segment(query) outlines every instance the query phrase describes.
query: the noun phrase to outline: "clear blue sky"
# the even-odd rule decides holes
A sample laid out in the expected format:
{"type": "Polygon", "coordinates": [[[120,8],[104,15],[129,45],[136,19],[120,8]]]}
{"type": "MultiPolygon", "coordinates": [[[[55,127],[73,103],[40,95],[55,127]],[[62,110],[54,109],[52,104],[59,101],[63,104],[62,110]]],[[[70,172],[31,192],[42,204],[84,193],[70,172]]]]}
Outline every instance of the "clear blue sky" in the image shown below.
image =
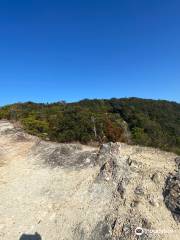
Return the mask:
{"type": "Polygon", "coordinates": [[[0,0],[0,105],[22,101],[51,102],[60,100],[73,101],[85,98],[95,98],[128,97],[133,96],[145,98],[166,99],[180,102],[180,0],[81,0],[47,0],[0,0]]]}

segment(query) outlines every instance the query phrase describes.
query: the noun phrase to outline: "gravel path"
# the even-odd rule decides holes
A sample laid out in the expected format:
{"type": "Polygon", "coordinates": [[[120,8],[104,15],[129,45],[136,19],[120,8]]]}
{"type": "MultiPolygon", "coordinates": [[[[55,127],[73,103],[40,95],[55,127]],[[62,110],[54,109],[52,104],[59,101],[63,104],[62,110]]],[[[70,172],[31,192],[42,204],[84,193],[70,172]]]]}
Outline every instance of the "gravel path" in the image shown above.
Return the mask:
{"type": "MultiPolygon", "coordinates": [[[[99,217],[100,220],[104,211],[103,206],[107,205],[110,200],[104,200],[105,194],[100,188],[97,196],[97,192],[89,192],[98,170],[98,167],[89,167],[82,169],[72,171],[71,169],[51,168],[45,165],[35,157],[33,160],[31,149],[35,148],[38,143],[36,138],[27,136],[26,141],[19,141],[14,137],[15,133],[11,131],[14,127],[9,123],[2,121],[0,123],[0,161],[1,165],[0,172],[0,194],[1,198],[0,211],[0,239],[5,240],[18,240],[23,233],[30,234],[37,232],[41,235],[43,240],[76,239],[73,230],[83,222],[87,227],[92,228],[99,217]],[[98,209],[97,203],[101,207],[98,209]],[[88,223],[86,224],[88,218],[88,223]]],[[[82,151],[93,151],[93,148],[85,147],[82,151]]]]}

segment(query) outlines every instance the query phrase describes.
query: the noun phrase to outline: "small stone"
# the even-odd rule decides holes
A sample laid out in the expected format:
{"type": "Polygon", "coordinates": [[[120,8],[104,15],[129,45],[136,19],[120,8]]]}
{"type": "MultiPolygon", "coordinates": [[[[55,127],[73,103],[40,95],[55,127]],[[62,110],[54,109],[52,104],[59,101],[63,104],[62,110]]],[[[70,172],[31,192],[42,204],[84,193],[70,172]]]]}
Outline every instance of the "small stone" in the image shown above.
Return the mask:
{"type": "Polygon", "coordinates": [[[131,204],[130,206],[133,207],[137,207],[139,205],[140,201],[141,200],[134,200],[131,204]]]}
{"type": "Polygon", "coordinates": [[[180,157],[176,157],[175,160],[176,166],[177,164],[178,169],[180,169],[180,157]]]}
{"type": "Polygon", "coordinates": [[[132,161],[129,156],[126,161],[129,166],[131,166],[132,162],[132,161]]]}
{"type": "Polygon", "coordinates": [[[153,174],[151,178],[151,179],[155,184],[159,184],[160,180],[159,178],[159,174],[157,172],[153,174]]]}
{"type": "Polygon", "coordinates": [[[141,186],[137,186],[134,192],[135,194],[143,196],[141,195],[144,195],[144,191],[142,187],[141,186]]]}
{"type": "Polygon", "coordinates": [[[119,184],[118,182],[117,190],[120,194],[121,198],[124,199],[125,189],[123,186],[122,182],[120,182],[119,184]]]}
{"type": "Polygon", "coordinates": [[[159,205],[157,201],[153,198],[149,200],[149,203],[153,206],[154,206],[158,207],[159,205]]]}

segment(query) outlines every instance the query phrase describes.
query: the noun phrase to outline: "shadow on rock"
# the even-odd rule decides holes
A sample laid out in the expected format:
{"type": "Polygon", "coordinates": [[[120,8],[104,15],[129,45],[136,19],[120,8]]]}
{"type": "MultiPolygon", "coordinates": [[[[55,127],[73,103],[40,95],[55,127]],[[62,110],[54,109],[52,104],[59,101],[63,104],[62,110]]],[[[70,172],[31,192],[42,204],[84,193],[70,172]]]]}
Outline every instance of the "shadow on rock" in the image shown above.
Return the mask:
{"type": "Polygon", "coordinates": [[[36,233],[32,235],[30,234],[22,234],[22,235],[19,240],[42,240],[41,236],[37,233],[36,233]]]}

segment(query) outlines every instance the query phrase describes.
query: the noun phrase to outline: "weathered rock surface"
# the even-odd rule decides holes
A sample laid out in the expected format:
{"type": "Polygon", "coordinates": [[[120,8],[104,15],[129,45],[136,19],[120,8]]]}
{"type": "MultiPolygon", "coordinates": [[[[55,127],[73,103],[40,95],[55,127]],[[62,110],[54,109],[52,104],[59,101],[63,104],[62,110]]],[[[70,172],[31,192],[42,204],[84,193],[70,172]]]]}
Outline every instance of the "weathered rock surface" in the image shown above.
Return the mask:
{"type": "Polygon", "coordinates": [[[180,223],[180,164],[180,160],[178,156],[175,160],[175,161],[177,165],[177,171],[173,173],[170,174],[166,181],[164,191],[164,200],[166,205],[171,212],[175,220],[180,223]]]}
{"type": "Polygon", "coordinates": [[[174,154],[160,151],[155,149],[116,143],[104,144],[100,149],[76,144],[60,144],[41,141],[36,137],[30,136],[6,121],[0,121],[0,194],[1,198],[0,211],[0,240],[18,240],[24,237],[33,236],[43,240],[119,240],[142,239],[175,240],[180,239],[179,222],[179,158],[174,154]],[[140,231],[141,236],[137,235],[140,231]]]}

